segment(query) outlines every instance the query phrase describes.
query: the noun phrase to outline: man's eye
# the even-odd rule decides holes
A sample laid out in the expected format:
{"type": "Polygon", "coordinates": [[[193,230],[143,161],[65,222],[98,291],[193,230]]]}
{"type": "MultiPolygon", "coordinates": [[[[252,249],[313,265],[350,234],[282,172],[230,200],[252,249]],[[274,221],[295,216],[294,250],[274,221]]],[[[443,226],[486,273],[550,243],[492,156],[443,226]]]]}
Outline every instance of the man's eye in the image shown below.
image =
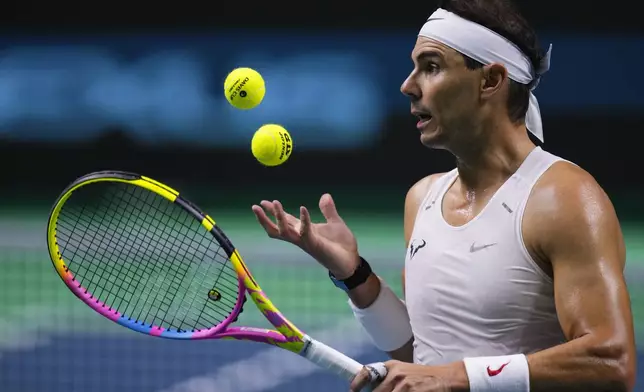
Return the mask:
{"type": "Polygon", "coordinates": [[[439,70],[439,68],[437,64],[433,63],[428,63],[425,68],[426,68],[427,71],[431,72],[435,72],[439,70]]]}

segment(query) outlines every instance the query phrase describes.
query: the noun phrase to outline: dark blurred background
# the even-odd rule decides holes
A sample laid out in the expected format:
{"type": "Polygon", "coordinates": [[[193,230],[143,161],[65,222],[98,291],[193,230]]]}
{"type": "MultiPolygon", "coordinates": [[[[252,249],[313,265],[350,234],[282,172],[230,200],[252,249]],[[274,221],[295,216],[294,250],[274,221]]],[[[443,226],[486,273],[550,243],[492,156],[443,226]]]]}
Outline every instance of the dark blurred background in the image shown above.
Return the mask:
{"type": "MultiPolygon", "coordinates": [[[[403,264],[402,211],[406,190],[424,175],[453,168],[453,156],[421,147],[408,101],[398,89],[412,68],[410,54],[418,31],[436,3],[421,1],[382,4],[332,1],[321,4],[260,2],[184,3],[7,3],[0,17],[0,158],[3,163],[0,206],[0,261],[5,267],[0,286],[0,386],[1,391],[315,391],[344,390],[346,384],[285,353],[250,344],[162,342],[114,327],[74,299],[55,275],[45,251],[45,227],[48,209],[60,191],[77,177],[94,170],[115,169],[138,172],[170,184],[204,207],[231,235],[277,305],[292,319],[362,361],[381,358],[353,323],[345,301],[313,261],[284,244],[268,241],[251,214],[250,205],[264,198],[281,200],[293,212],[302,203],[314,209],[320,194],[329,192],[358,235],[361,247],[399,291],[399,272],[403,264]],[[296,144],[290,160],[280,167],[266,168],[257,163],[249,151],[252,134],[264,123],[279,123],[289,130],[296,144]],[[225,101],[222,84],[228,72],[241,66],[254,68],[265,77],[267,92],[262,105],[250,111],[237,111],[225,101]]],[[[545,140],[543,148],[579,164],[595,176],[614,202],[627,237],[629,282],[638,332],[643,329],[644,231],[639,134],[644,127],[644,27],[638,13],[624,7],[590,6],[587,1],[545,1],[516,3],[538,32],[543,47],[553,43],[551,68],[536,91],[543,117],[545,140]]]]}

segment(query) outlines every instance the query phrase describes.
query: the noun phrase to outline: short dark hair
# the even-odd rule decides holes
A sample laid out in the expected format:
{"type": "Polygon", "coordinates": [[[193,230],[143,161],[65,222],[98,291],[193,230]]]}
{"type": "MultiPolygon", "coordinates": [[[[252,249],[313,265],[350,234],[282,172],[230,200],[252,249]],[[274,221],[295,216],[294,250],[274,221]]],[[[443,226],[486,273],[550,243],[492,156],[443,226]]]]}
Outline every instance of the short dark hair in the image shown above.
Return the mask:
{"type": "MultiPolygon", "coordinates": [[[[516,45],[530,60],[536,70],[545,54],[541,48],[535,31],[530,25],[511,1],[507,0],[440,0],[439,7],[458,15],[463,18],[484,26],[504,37],[516,45]]],[[[533,84],[526,85],[510,80],[509,87],[508,110],[509,116],[512,121],[517,122],[524,119],[529,103],[530,89],[533,84]]],[[[466,65],[470,70],[479,68],[484,65],[464,55],[466,61],[466,65]]]]}

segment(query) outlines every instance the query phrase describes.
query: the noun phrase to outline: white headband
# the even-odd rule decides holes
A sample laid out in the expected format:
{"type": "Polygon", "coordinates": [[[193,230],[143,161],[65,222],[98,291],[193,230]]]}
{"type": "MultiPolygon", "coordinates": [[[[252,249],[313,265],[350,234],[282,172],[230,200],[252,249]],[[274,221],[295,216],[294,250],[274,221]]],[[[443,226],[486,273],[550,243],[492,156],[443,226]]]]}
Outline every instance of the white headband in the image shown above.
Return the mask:
{"type": "MultiPolygon", "coordinates": [[[[522,84],[528,84],[535,80],[532,90],[537,87],[540,77],[549,70],[552,45],[551,44],[538,69],[534,70],[530,60],[523,52],[507,39],[493,31],[479,24],[472,22],[446,10],[439,8],[431,15],[421,29],[418,35],[434,39],[475,60],[485,65],[493,63],[502,63],[506,68],[510,79],[522,84]]],[[[538,102],[535,96],[531,93],[525,120],[527,129],[543,142],[543,133],[541,116],[538,102]]]]}

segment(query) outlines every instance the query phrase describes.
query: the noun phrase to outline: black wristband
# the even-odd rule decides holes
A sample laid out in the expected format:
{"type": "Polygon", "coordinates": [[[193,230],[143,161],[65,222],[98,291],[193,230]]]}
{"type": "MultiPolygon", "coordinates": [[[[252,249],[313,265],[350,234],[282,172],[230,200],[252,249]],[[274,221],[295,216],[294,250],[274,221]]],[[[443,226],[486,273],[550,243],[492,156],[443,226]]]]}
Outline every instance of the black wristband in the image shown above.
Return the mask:
{"type": "Polygon", "coordinates": [[[349,291],[362,284],[367,280],[372,273],[371,267],[367,261],[360,256],[361,261],[357,268],[352,275],[347,278],[342,280],[335,278],[329,270],[329,277],[337,287],[341,288],[345,291],[349,291]]]}

